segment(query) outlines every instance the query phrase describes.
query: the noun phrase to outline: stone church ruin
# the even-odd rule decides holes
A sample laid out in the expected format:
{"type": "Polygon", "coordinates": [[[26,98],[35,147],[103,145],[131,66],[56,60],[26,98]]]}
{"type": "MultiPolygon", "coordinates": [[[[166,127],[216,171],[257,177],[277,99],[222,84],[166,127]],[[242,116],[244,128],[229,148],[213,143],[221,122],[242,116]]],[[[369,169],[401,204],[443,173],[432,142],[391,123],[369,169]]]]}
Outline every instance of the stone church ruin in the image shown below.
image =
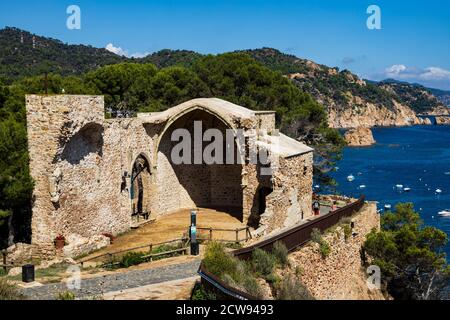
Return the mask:
{"type": "MultiPolygon", "coordinates": [[[[218,208],[237,217],[240,221],[253,227],[256,235],[264,235],[296,223],[311,216],[312,182],[312,149],[305,145],[278,132],[275,128],[275,111],[253,111],[217,98],[191,100],[162,112],[138,114],[135,118],[105,119],[103,96],[56,95],[52,96],[28,95],[26,99],[28,140],[31,174],[35,182],[32,213],[32,245],[41,255],[54,253],[54,240],[59,234],[67,238],[85,239],[85,244],[106,234],[116,235],[127,231],[139,222],[159,217],[181,209],[206,208],[218,208]],[[193,134],[195,121],[201,121],[203,132],[209,129],[216,129],[221,132],[242,130],[244,137],[242,144],[226,145],[244,158],[243,163],[187,164],[174,164],[170,155],[177,142],[172,139],[174,130],[184,128],[193,134]],[[270,163],[264,165],[249,161],[248,150],[263,149],[268,152],[270,163]],[[271,175],[262,175],[261,167],[270,168],[271,175]]],[[[202,143],[201,148],[205,148],[208,143],[202,143]]],[[[87,246],[84,251],[92,249],[87,246]]]]}

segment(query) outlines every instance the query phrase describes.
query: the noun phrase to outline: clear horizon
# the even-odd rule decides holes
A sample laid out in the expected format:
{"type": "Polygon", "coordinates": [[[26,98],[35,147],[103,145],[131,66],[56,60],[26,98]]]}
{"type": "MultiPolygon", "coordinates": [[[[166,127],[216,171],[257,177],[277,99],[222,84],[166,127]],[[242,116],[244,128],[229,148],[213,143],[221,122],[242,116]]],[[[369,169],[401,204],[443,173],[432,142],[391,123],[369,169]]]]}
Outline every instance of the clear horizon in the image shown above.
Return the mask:
{"type": "Polygon", "coordinates": [[[345,2],[328,0],[316,4],[305,1],[240,1],[235,0],[223,1],[177,1],[108,1],[104,0],[54,1],[49,0],[35,1],[20,0],[0,3],[0,29],[8,26],[23,29],[42,36],[54,38],[70,44],[84,44],[107,49],[119,54],[139,57],[164,49],[182,49],[214,54],[238,50],[269,47],[332,67],[349,70],[363,78],[373,80],[382,80],[388,78],[415,83],[438,89],[450,90],[450,42],[444,41],[450,37],[450,3],[434,0],[423,2],[402,0],[391,2],[384,0],[366,1],[350,0],[345,2]],[[66,27],[67,9],[73,3],[81,8],[81,30],[70,30],[66,27]],[[373,3],[381,8],[381,30],[368,30],[366,23],[368,18],[367,9],[373,3]]]}

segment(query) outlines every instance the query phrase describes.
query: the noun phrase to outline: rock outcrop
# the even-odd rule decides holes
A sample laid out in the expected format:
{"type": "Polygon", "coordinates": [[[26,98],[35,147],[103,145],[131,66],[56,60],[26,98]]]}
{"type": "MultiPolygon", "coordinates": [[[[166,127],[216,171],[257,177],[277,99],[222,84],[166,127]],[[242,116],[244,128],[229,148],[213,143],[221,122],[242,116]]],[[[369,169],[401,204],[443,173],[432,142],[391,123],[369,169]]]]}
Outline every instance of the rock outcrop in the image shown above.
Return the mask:
{"type": "Polygon", "coordinates": [[[436,117],[436,124],[439,125],[450,125],[450,116],[440,116],[436,117]]]}
{"type": "Polygon", "coordinates": [[[363,101],[360,97],[350,97],[355,103],[353,107],[342,110],[341,108],[336,106],[331,100],[323,104],[328,105],[328,113],[329,125],[334,128],[355,128],[359,127],[390,126],[406,126],[423,124],[423,122],[412,109],[395,101],[394,100],[392,109],[382,106],[378,106],[374,104],[363,101]]]}
{"type": "Polygon", "coordinates": [[[376,143],[376,141],[374,140],[372,132],[370,128],[362,127],[360,127],[355,129],[351,129],[346,132],[344,137],[349,147],[350,146],[368,146],[372,145],[376,143]]]}

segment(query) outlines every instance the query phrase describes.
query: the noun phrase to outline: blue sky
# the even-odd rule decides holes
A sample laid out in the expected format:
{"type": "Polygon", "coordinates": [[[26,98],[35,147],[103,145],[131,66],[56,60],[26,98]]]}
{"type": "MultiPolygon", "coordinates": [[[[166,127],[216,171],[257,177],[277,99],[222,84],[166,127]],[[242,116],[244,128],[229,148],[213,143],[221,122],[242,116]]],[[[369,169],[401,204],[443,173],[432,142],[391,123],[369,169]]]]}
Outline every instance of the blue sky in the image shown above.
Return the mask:
{"type": "Polygon", "coordinates": [[[324,64],[348,69],[363,77],[376,80],[391,77],[411,82],[418,82],[438,88],[450,89],[450,2],[442,0],[415,1],[397,0],[323,0],[319,1],[287,0],[270,1],[262,0],[154,0],[131,0],[127,1],[109,0],[50,0],[28,1],[23,0],[9,1],[2,0],[0,4],[0,27],[15,26],[37,34],[56,38],[68,43],[82,43],[105,48],[109,43],[111,49],[130,55],[141,55],[165,48],[194,50],[203,53],[217,53],[249,48],[270,47],[324,64]],[[81,30],[67,30],[66,25],[66,8],[73,3],[81,8],[81,30]],[[381,8],[382,30],[370,30],[366,27],[367,9],[373,3],[381,8]]]}

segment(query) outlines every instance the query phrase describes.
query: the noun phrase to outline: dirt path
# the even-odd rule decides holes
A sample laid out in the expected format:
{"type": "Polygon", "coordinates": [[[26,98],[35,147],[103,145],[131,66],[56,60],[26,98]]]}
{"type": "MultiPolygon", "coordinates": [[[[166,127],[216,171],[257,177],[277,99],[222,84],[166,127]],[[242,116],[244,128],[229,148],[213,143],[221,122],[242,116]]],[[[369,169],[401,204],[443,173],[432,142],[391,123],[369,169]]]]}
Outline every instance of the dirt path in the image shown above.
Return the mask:
{"type": "MultiPolygon", "coordinates": [[[[123,292],[129,293],[126,298],[129,299],[131,294],[130,289],[136,289],[157,284],[161,286],[151,286],[149,295],[156,297],[159,291],[165,287],[164,283],[178,280],[187,279],[189,285],[192,281],[193,277],[197,276],[197,271],[201,260],[197,259],[185,263],[156,267],[148,269],[135,270],[82,279],[80,290],[69,290],[65,282],[44,285],[21,289],[22,294],[24,294],[26,298],[36,300],[54,300],[60,293],[69,291],[73,292],[78,299],[87,299],[93,297],[103,298],[106,293],[114,293],[105,297],[111,299],[123,292]]],[[[174,292],[177,296],[172,298],[181,298],[178,293],[174,292]]],[[[145,298],[141,295],[137,298],[141,299],[145,298]]],[[[183,281],[181,286],[184,287],[183,281]]],[[[177,282],[179,287],[181,285],[177,282]]]]}
{"type": "MultiPolygon", "coordinates": [[[[115,252],[134,247],[138,247],[152,243],[158,243],[181,238],[183,234],[187,234],[188,228],[190,224],[190,210],[186,209],[162,216],[158,218],[153,222],[149,223],[120,236],[115,239],[113,244],[86,257],[80,260],[86,260],[99,255],[110,252],[115,252]]],[[[225,212],[211,209],[199,209],[197,216],[197,227],[207,227],[227,229],[233,229],[246,227],[238,219],[225,212]]],[[[233,240],[236,238],[235,232],[219,232],[213,231],[213,238],[233,240]]],[[[200,230],[198,235],[205,236],[209,236],[209,232],[200,230]]],[[[239,237],[245,238],[245,231],[239,232],[239,237]]]]}

